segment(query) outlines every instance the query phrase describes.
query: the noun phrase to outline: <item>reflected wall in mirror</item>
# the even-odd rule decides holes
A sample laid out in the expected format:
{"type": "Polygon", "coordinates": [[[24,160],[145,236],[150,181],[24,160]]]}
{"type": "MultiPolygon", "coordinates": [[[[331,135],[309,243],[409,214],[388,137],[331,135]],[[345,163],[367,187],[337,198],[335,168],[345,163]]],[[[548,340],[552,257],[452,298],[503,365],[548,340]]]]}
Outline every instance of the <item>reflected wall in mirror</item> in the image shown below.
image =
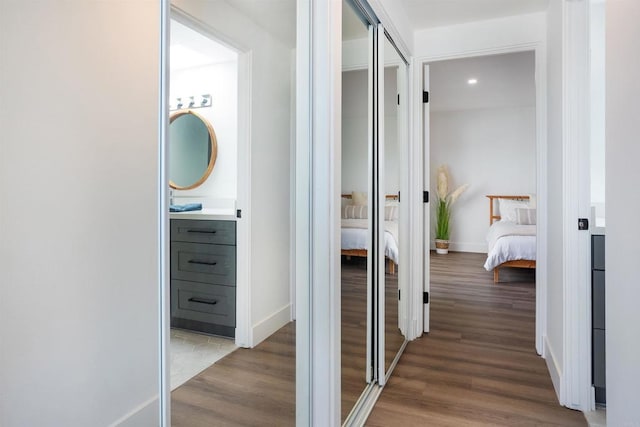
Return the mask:
{"type": "Polygon", "coordinates": [[[212,125],[204,118],[192,110],[181,110],[171,114],[170,119],[169,146],[169,171],[170,187],[175,189],[184,190],[196,188],[208,178],[214,167],[217,156],[217,139],[212,125]]]}

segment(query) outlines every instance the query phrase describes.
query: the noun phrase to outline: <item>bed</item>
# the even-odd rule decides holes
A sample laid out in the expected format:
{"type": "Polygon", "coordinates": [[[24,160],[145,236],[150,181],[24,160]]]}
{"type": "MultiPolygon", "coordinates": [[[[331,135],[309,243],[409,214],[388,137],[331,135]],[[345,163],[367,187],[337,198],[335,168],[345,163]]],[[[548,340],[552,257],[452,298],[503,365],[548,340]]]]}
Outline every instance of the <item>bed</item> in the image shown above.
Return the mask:
{"type": "MultiPolygon", "coordinates": [[[[367,249],[369,243],[368,226],[368,220],[366,217],[367,206],[361,206],[362,213],[353,215],[345,215],[343,206],[343,213],[341,221],[341,254],[348,257],[362,257],[366,258],[368,254],[367,249]]],[[[385,257],[388,263],[389,273],[395,274],[399,256],[398,233],[398,226],[397,215],[390,214],[388,217],[397,219],[391,220],[385,220],[385,257]]],[[[387,202],[397,202],[399,196],[395,195],[386,195],[387,202]]],[[[351,202],[352,198],[352,194],[342,194],[343,201],[351,202]]],[[[387,209],[385,216],[390,212],[387,209]]],[[[395,207],[397,213],[397,205],[395,207]]]]}
{"type": "Polygon", "coordinates": [[[490,227],[487,235],[488,253],[484,268],[488,271],[494,270],[494,283],[499,283],[499,272],[502,267],[510,267],[536,269],[536,232],[535,209],[529,204],[530,196],[486,195],[490,203],[490,227]],[[500,206],[500,216],[495,209],[496,205],[500,206]],[[502,210],[508,215],[503,219],[502,210]],[[510,211],[515,208],[515,213],[510,211]]]}

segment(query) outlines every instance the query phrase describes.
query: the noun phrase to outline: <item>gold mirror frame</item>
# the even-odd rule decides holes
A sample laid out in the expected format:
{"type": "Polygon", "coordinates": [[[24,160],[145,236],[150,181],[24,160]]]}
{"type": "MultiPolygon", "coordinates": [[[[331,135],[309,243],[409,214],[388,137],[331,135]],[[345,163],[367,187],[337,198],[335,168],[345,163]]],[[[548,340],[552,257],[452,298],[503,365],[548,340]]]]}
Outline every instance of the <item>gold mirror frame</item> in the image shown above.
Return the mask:
{"type": "MultiPolygon", "coordinates": [[[[190,186],[179,186],[169,179],[169,185],[172,189],[183,190],[187,190],[195,188],[199,186],[206,181],[206,180],[210,175],[214,167],[217,157],[217,139],[213,127],[207,119],[190,109],[184,109],[176,111],[170,115],[169,126],[176,119],[185,115],[192,115],[199,119],[206,127],[208,131],[211,144],[211,154],[209,160],[208,167],[200,179],[190,186]]],[[[168,162],[172,162],[170,158],[168,162]]]]}

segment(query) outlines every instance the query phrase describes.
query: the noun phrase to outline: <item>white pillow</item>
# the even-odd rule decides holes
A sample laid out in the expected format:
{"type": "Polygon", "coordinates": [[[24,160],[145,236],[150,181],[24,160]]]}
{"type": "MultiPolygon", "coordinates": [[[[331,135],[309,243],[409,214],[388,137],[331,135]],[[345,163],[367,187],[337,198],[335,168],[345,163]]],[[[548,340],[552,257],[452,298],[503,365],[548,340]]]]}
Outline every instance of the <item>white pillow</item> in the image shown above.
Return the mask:
{"type": "Polygon", "coordinates": [[[342,210],[342,219],[368,219],[368,205],[345,205],[342,210]]]}
{"type": "Polygon", "coordinates": [[[516,223],[522,225],[536,225],[536,214],[537,210],[534,208],[516,208],[516,223]]]}
{"type": "Polygon", "coordinates": [[[364,206],[368,205],[368,194],[365,192],[352,191],[352,199],[353,205],[364,206]]]}
{"type": "Polygon", "coordinates": [[[528,201],[523,201],[507,199],[498,199],[499,203],[499,210],[501,218],[501,221],[507,221],[517,223],[517,218],[516,209],[521,208],[529,208],[529,204],[528,201]]]}

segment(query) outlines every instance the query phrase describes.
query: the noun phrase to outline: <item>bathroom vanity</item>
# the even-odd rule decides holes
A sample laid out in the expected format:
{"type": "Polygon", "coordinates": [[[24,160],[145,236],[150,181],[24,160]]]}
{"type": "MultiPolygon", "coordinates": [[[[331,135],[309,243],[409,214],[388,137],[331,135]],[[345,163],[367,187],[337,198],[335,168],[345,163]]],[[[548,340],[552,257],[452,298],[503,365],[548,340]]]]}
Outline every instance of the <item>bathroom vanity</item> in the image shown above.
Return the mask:
{"type": "Polygon", "coordinates": [[[210,210],[194,212],[170,214],[170,278],[171,326],[191,330],[230,337],[235,337],[236,317],[236,222],[232,215],[210,210]]]}

